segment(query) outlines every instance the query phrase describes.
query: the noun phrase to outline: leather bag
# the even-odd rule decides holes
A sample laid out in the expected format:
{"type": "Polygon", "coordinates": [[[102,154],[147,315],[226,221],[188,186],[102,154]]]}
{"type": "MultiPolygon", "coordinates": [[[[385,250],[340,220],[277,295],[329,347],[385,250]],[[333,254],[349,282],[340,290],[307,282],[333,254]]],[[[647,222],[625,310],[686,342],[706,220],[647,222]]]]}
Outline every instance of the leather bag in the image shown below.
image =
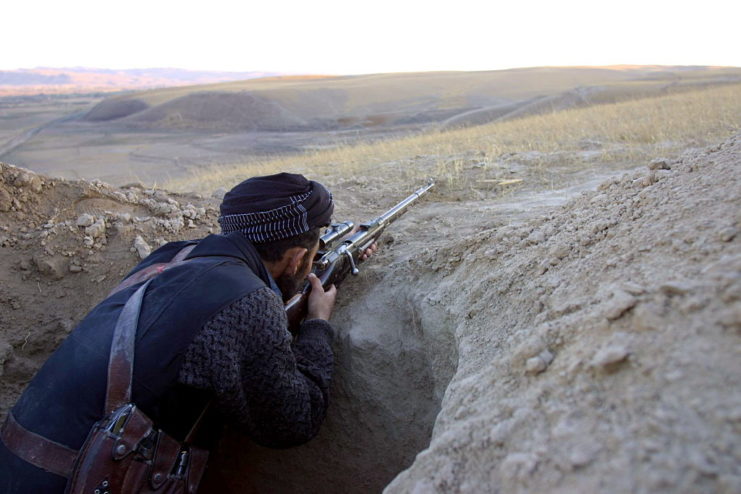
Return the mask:
{"type": "Polygon", "coordinates": [[[143,295],[151,281],[147,281],[129,298],[118,319],[114,331],[109,363],[106,399],[106,417],[94,425],[76,459],[66,489],[66,494],[131,494],[140,493],[195,494],[205,469],[209,452],[189,444],[206,412],[205,409],[183,443],[177,441],[162,431],[154,428],[152,421],[131,402],[131,381],[133,373],[134,342],[143,295]]]}

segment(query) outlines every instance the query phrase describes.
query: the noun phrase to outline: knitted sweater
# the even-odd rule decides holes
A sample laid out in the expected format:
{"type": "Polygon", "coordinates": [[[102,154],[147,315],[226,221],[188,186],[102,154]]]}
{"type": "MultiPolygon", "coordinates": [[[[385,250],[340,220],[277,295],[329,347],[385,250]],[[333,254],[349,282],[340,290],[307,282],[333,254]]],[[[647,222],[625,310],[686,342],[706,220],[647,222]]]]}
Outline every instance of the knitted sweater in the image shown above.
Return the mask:
{"type": "Polygon", "coordinates": [[[271,447],[288,447],[304,443],[316,435],[326,413],[328,402],[328,391],[333,368],[333,354],[331,348],[333,330],[327,321],[317,319],[304,322],[294,340],[288,331],[286,315],[280,298],[269,288],[263,287],[224,308],[207,322],[188,348],[178,378],[181,384],[215,393],[215,406],[225,419],[241,428],[258,443],[271,447]]]}

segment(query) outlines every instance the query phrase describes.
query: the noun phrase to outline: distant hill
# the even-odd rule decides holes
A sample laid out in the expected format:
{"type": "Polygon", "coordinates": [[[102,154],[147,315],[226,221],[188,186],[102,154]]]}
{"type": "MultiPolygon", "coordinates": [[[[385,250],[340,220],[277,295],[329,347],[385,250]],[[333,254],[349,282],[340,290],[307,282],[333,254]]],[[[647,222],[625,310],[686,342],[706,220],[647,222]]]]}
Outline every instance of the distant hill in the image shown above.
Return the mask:
{"type": "Polygon", "coordinates": [[[84,119],[89,121],[114,123],[129,127],[152,129],[188,129],[226,132],[327,130],[431,124],[445,128],[479,124],[501,119],[560,110],[566,108],[619,101],[705,86],[741,81],[741,68],[640,66],[612,66],[608,67],[545,67],[476,72],[442,72],[379,74],[335,77],[273,77],[205,85],[151,90],[108,98],[91,110],[84,119]]]}
{"type": "Polygon", "coordinates": [[[279,75],[275,73],[263,72],[230,72],[196,71],[168,68],[136,69],[117,70],[75,67],[77,68],[41,68],[0,71],[0,96],[26,95],[39,94],[57,94],[95,92],[107,92],[177,86],[206,84],[279,75]]]}

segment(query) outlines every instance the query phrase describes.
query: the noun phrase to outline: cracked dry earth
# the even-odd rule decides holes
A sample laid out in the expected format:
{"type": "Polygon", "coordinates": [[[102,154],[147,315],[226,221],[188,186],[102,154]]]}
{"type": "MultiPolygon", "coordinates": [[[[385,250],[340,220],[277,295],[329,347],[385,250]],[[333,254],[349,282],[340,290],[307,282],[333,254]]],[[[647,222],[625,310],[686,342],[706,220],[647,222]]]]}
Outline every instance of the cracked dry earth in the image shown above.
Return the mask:
{"type": "MultiPolygon", "coordinates": [[[[531,200],[467,203],[445,202],[444,190],[431,195],[392,227],[381,252],[363,268],[361,276],[343,286],[335,315],[337,367],[328,419],[318,437],[304,447],[270,452],[229,431],[210,467],[232,492],[385,492],[389,493],[572,492],[741,492],[741,338],[741,135],[718,145],[651,162],[556,203],[533,191],[531,200]]],[[[33,373],[79,319],[147,252],[166,240],[198,237],[215,230],[218,200],[133,187],[114,188],[98,182],[56,180],[2,164],[0,183],[0,332],[1,412],[6,412],[33,373]]]]}

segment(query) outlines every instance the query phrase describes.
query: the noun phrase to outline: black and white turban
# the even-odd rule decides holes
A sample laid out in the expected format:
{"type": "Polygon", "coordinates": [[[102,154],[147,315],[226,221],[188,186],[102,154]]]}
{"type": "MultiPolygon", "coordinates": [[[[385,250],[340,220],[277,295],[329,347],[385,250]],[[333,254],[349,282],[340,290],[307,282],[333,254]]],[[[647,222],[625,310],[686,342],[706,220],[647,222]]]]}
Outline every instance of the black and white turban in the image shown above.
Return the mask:
{"type": "Polygon", "coordinates": [[[315,228],[329,225],[334,207],[331,194],[325,187],[317,182],[307,180],[303,175],[286,173],[250,178],[237,185],[225,195],[220,208],[221,215],[218,220],[224,234],[240,230],[254,243],[259,244],[287,238],[301,234],[315,228]]]}

